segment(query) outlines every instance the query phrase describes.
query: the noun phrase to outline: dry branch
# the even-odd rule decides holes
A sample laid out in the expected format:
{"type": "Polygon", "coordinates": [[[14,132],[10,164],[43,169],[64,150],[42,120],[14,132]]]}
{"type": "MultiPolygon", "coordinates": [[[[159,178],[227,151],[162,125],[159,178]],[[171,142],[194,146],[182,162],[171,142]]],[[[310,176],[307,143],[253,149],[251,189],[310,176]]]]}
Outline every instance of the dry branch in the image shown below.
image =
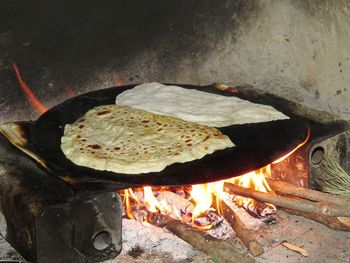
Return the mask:
{"type": "Polygon", "coordinates": [[[319,185],[320,189],[324,192],[326,192],[346,198],[349,200],[350,198],[350,174],[347,173],[338,162],[338,161],[333,158],[329,156],[324,158],[318,169],[315,171],[317,176],[314,177],[315,182],[319,185]]]}
{"type": "Polygon", "coordinates": [[[251,255],[256,256],[262,255],[264,252],[263,246],[256,240],[256,237],[254,233],[249,228],[248,229],[244,223],[234,211],[225,202],[221,200],[222,201],[218,204],[217,205],[214,201],[214,207],[217,211],[221,211],[221,214],[226,220],[235,232],[242,242],[247,248],[251,254],[251,255]],[[219,205],[220,207],[217,206],[219,205]]]}
{"type": "Polygon", "coordinates": [[[197,249],[207,254],[212,258],[214,262],[222,263],[237,262],[248,263],[252,263],[257,262],[249,254],[245,253],[245,249],[241,245],[240,243],[230,238],[225,240],[219,240],[209,235],[204,232],[186,224],[178,220],[173,219],[165,215],[159,215],[153,214],[149,219],[151,223],[156,225],[165,227],[169,231],[188,243],[197,249]],[[153,217],[156,218],[156,222],[152,221],[153,217]]]}
{"type": "Polygon", "coordinates": [[[279,195],[275,193],[266,193],[255,191],[252,189],[240,187],[236,185],[229,183],[225,183],[224,186],[225,191],[238,195],[251,198],[256,200],[273,204],[278,206],[301,211],[318,214],[326,216],[350,216],[350,206],[341,205],[324,202],[314,202],[298,198],[292,197],[287,197],[279,195]]]}
{"type": "Polygon", "coordinates": [[[346,199],[332,195],[332,194],[325,193],[318,191],[301,187],[296,186],[292,184],[280,181],[274,180],[269,178],[265,178],[267,181],[269,185],[275,192],[283,194],[287,194],[292,195],[310,200],[315,201],[331,202],[332,203],[346,206],[350,206],[350,201],[346,199]]]}
{"type": "Polygon", "coordinates": [[[212,257],[214,262],[240,262],[245,263],[256,262],[255,259],[250,256],[244,252],[245,250],[238,242],[232,239],[220,240],[214,238],[192,227],[187,226],[179,221],[173,221],[166,225],[165,228],[182,239],[190,244],[199,250],[205,252],[212,257]]]}
{"type": "Polygon", "coordinates": [[[294,210],[295,209],[282,208],[285,212],[296,215],[305,217],[306,218],[316,221],[326,226],[331,229],[345,231],[350,231],[350,225],[347,225],[341,222],[337,217],[331,216],[325,216],[306,212],[294,210]]]}

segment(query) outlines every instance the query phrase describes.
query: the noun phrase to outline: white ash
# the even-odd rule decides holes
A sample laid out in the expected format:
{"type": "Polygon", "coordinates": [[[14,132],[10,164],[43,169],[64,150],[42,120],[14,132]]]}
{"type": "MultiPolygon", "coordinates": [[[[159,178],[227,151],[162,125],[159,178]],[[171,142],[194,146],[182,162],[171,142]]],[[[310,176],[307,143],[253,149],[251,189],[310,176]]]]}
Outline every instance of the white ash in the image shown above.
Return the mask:
{"type": "Polygon", "coordinates": [[[177,193],[176,193],[169,191],[161,191],[156,193],[156,197],[159,202],[166,201],[166,202],[170,207],[174,207],[175,206],[178,210],[183,212],[188,213],[193,211],[194,207],[193,203],[191,202],[183,196],[177,193]]]}
{"type": "Polygon", "coordinates": [[[147,252],[160,254],[163,253],[170,255],[176,263],[177,262],[197,256],[198,252],[193,247],[184,241],[180,239],[174,235],[162,229],[163,228],[156,227],[147,223],[141,223],[134,220],[123,219],[122,223],[123,243],[123,249],[122,253],[126,253],[137,247],[138,247],[147,252]]]}
{"type": "Polygon", "coordinates": [[[216,238],[225,240],[228,238],[233,236],[234,234],[233,230],[227,222],[226,220],[222,220],[219,226],[214,227],[211,229],[207,231],[207,233],[216,238]]]}
{"type": "Polygon", "coordinates": [[[234,235],[234,233],[231,227],[226,220],[222,217],[212,212],[211,212],[205,217],[203,217],[195,219],[195,220],[199,225],[204,226],[208,225],[213,222],[214,222],[214,226],[210,229],[205,231],[207,234],[217,239],[224,240],[234,235]]]}

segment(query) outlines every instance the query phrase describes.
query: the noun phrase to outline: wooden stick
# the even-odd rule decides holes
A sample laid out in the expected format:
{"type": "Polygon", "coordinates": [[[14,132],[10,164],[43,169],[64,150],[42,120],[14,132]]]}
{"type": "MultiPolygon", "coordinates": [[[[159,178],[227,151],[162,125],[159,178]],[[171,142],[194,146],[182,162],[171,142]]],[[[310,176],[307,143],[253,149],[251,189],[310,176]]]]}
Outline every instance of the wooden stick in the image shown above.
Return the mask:
{"type": "Polygon", "coordinates": [[[253,256],[258,256],[263,254],[264,252],[263,246],[256,240],[256,237],[254,233],[249,228],[248,229],[244,223],[234,211],[221,199],[219,204],[218,205],[215,201],[214,207],[217,211],[221,211],[221,214],[226,220],[235,232],[242,242],[253,256]]]}
{"type": "Polygon", "coordinates": [[[284,211],[288,213],[304,217],[318,222],[326,226],[331,229],[345,231],[350,231],[350,226],[342,223],[337,217],[329,216],[325,216],[306,212],[285,208],[280,208],[284,211]]]}
{"type": "Polygon", "coordinates": [[[314,190],[296,186],[292,184],[280,181],[274,180],[269,178],[265,178],[272,190],[279,193],[292,195],[307,199],[309,200],[316,201],[330,202],[336,204],[347,206],[350,206],[350,202],[349,200],[326,193],[314,190]]]}
{"type": "Polygon", "coordinates": [[[325,202],[314,202],[302,199],[295,198],[278,195],[274,193],[266,193],[254,191],[253,189],[240,187],[236,185],[229,183],[225,183],[224,186],[225,191],[226,191],[242,196],[251,198],[256,200],[273,204],[278,206],[292,209],[306,212],[319,214],[327,216],[350,216],[350,207],[348,206],[333,204],[325,202]]]}
{"type": "Polygon", "coordinates": [[[225,240],[219,240],[206,234],[206,233],[182,222],[178,220],[173,219],[165,215],[156,215],[152,215],[149,219],[151,223],[156,225],[165,227],[166,229],[191,245],[197,249],[207,254],[212,258],[214,262],[221,263],[239,262],[246,263],[256,263],[255,259],[245,252],[245,250],[240,243],[230,238],[225,240]],[[152,220],[153,216],[157,219],[155,224],[152,220]]]}
{"type": "Polygon", "coordinates": [[[168,230],[193,246],[197,249],[202,251],[206,253],[212,257],[213,261],[218,263],[225,262],[235,262],[250,263],[256,262],[255,259],[250,256],[246,253],[244,248],[236,241],[230,238],[223,240],[219,240],[207,235],[202,231],[200,231],[192,227],[187,226],[183,224],[179,221],[173,221],[168,224],[164,227],[168,230]]]}

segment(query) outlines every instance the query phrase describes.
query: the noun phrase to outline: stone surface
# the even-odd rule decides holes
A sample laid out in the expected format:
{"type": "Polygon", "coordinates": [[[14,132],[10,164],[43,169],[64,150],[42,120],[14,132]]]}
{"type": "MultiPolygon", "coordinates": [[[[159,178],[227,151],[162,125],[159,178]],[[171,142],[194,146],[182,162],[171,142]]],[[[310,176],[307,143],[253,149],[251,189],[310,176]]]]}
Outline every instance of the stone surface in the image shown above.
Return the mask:
{"type": "MultiPolygon", "coordinates": [[[[350,262],[350,232],[334,231],[318,223],[299,216],[291,215],[279,210],[278,215],[279,220],[276,225],[269,225],[261,226],[261,223],[258,224],[254,223],[254,219],[246,219],[250,224],[251,229],[256,228],[258,239],[264,246],[266,252],[261,256],[255,258],[258,263],[278,263],[282,262],[291,263],[297,262],[314,263],[326,263],[330,262],[335,263],[343,263],[350,262]],[[305,249],[309,253],[309,257],[305,257],[296,252],[292,251],[281,245],[284,240],[305,249]]],[[[141,262],[145,262],[149,260],[156,262],[162,262],[158,260],[171,263],[182,262],[211,262],[207,256],[194,250],[187,248],[183,250],[183,254],[187,254],[188,258],[182,258],[177,256],[177,251],[183,249],[173,242],[172,251],[159,250],[160,245],[158,236],[171,235],[168,233],[162,233],[161,229],[154,231],[152,226],[145,226],[148,230],[142,230],[143,235],[142,240],[149,239],[147,246],[140,241],[131,240],[126,236],[125,245],[128,249],[122,252],[120,256],[114,260],[103,263],[111,263],[128,261],[141,262]],[[154,248],[152,249],[142,249],[143,252],[136,257],[132,257],[130,253],[132,246],[138,244],[142,248],[146,246],[154,248]],[[152,232],[154,236],[145,234],[152,232]]],[[[138,224],[140,223],[128,223],[127,228],[138,224]]],[[[164,246],[167,246],[167,240],[164,246]]],[[[124,230],[127,232],[131,230],[124,230]]]]}
{"type": "Polygon", "coordinates": [[[8,262],[25,263],[29,263],[20,255],[18,253],[15,249],[10,246],[2,236],[0,236],[0,262],[8,262]]]}
{"type": "MultiPolygon", "coordinates": [[[[260,243],[266,236],[271,245],[265,246],[266,252],[261,256],[255,258],[258,263],[278,263],[282,262],[291,263],[297,262],[314,263],[343,263],[350,262],[350,232],[334,231],[320,224],[302,217],[288,214],[279,210],[279,217],[287,218],[288,220],[279,221],[285,225],[270,227],[271,234],[267,229],[260,232],[261,238],[260,243]],[[281,245],[284,240],[303,248],[309,253],[309,257],[304,257],[296,252],[292,251],[281,245]],[[279,236],[278,233],[282,228],[286,228],[279,236]],[[274,241],[269,239],[275,235],[274,241]]],[[[201,262],[211,262],[210,258],[204,254],[194,249],[188,244],[169,233],[150,225],[144,225],[140,223],[129,220],[123,220],[124,225],[123,232],[123,251],[116,259],[104,261],[103,263],[132,262],[155,262],[178,263],[201,262]]],[[[4,239],[0,238],[0,262],[26,262],[4,239]]]]}

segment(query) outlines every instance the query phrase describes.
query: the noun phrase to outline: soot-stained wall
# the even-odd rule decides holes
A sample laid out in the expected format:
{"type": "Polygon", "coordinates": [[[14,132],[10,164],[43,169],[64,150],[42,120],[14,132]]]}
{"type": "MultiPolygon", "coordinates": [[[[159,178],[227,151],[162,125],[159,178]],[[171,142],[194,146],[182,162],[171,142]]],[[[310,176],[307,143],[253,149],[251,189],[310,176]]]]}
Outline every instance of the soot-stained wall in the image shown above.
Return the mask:
{"type": "Polygon", "coordinates": [[[68,98],[72,89],[77,93],[104,88],[118,84],[139,83],[151,81],[174,83],[205,84],[218,81],[228,82],[234,85],[248,83],[256,87],[317,109],[326,110],[350,119],[350,93],[348,89],[349,77],[347,73],[350,69],[349,58],[350,3],[341,0],[337,1],[245,0],[209,0],[147,1],[133,0],[127,1],[109,0],[98,3],[92,0],[78,1],[0,0],[0,104],[1,110],[0,121],[35,119],[38,115],[24,98],[13,70],[12,63],[16,63],[23,78],[41,102],[50,107],[68,98]]]}
{"type": "Polygon", "coordinates": [[[226,33],[204,60],[200,64],[200,79],[208,81],[215,79],[219,79],[238,83],[247,82],[263,90],[277,94],[292,100],[320,110],[329,111],[346,119],[350,120],[350,60],[350,1],[335,1],[329,0],[307,1],[284,1],[272,0],[270,1],[255,1],[254,10],[237,29],[226,33]]]}

